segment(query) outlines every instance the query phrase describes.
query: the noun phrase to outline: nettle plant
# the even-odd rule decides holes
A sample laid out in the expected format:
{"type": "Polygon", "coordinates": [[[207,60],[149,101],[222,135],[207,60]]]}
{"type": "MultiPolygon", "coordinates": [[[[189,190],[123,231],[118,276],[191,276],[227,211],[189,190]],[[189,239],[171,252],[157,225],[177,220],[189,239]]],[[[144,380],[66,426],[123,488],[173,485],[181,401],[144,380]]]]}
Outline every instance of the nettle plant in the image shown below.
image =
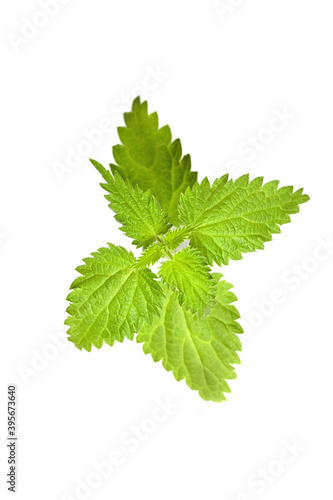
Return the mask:
{"type": "Polygon", "coordinates": [[[227,380],[236,379],[235,365],[240,363],[238,352],[242,349],[239,335],[244,332],[238,322],[240,315],[233,304],[237,299],[231,291],[232,286],[222,279],[222,274],[211,271],[213,264],[228,266],[229,259],[240,260],[244,253],[264,248],[264,243],[271,240],[273,234],[280,232],[280,225],[290,222],[290,215],[299,212],[299,205],[309,200],[302,189],[295,191],[290,186],[278,188],[278,180],[263,184],[262,176],[251,181],[247,174],[233,181],[225,174],[211,185],[207,178],[198,184],[197,173],[191,171],[190,155],[183,156],[180,139],[173,140],[169,126],[159,127],[157,113],[148,114],[147,103],[135,98],[131,111],[123,116],[126,126],[117,128],[122,145],[113,146],[113,154],[116,164],[110,164],[110,170],[91,160],[104,179],[101,185],[107,193],[106,198],[122,230],[142,252],[137,259],[132,252],[111,243],[91,254],[77,270],[80,274],[71,285],[67,320],[69,340],[79,348],[90,351],[93,345],[99,349],[105,343],[112,346],[115,341],[122,342],[125,337],[143,344],[144,353],[151,355],[155,362],[162,361],[164,368],[173,373],[177,381],[184,379],[190,388],[198,391],[203,400],[222,401],[230,390],[227,380]],[[160,261],[156,276],[149,267],[160,261]]]}

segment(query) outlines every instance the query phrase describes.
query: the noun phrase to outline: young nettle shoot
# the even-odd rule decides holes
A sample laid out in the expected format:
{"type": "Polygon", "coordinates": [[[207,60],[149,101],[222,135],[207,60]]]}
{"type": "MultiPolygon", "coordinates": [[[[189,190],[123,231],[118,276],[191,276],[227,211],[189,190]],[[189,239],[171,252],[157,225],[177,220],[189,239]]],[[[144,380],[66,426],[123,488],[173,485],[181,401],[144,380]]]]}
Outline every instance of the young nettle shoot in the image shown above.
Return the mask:
{"type": "Polygon", "coordinates": [[[162,361],[164,368],[173,373],[177,381],[183,380],[205,400],[220,402],[230,390],[227,381],[236,378],[235,365],[241,362],[237,353],[242,349],[239,336],[243,331],[238,322],[240,315],[233,304],[237,299],[231,291],[232,285],[223,280],[222,274],[211,271],[213,262],[220,266],[228,265],[230,259],[241,260],[244,253],[264,248],[264,243],[272,240],[272,235],[280,232],[280,226],[290,222],[290,215],[299,212],[299,205],[309,200],[308,196],[290,186],[279,188],[279,181],[272,181],[264,184],[261,176],[250,181],[247,174],[233,181],[226,174],[211,185],[207,178],[198,184],[197,173],[191,171],[191,160],[189,155],[182,156],[180,139],[173,140],[169,126],[159,127],[157,113],[148,114],[147,103],[137,98],[133,102],[132,111],[124,114],[125,126],[117,128],[121,144],[113,147],[114,164],[108,170],[96,161],[91,160],[103,179],[101,185],[106,192],[106,198],[122,230],[142,252],[138,259],[127,249],[109,243],[91,254],[77,270],[80,274],[71,285],[67,320],[69,340],[81,349],[101,348],[104,343],[112,346],[115,341],[122,342],[125,337],[143,344],[144,353],[151,355],[155,362],[162,361]],[[159,262],[158,271],[155,275],[149,267],[159,262]],[[179,248],[186,240],[190,244],[185,248],[179,248]]]}

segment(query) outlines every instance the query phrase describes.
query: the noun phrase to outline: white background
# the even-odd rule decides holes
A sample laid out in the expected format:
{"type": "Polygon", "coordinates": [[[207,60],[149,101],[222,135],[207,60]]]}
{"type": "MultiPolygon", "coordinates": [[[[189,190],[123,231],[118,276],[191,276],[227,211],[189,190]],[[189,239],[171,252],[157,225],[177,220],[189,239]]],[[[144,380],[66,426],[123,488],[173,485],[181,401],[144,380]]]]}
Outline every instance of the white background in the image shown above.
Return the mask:
{"type": "Polygon", "coordinates": [[[75,493],[78,482],[97,481],[98,487],[86,492],[85,498],[128,500],[134,498],[236,500],[262,499],[281,500],[332,498],[332,276],[333,260],[332,237],[332,87],[332,2],[328,0],[225,0],[226,14],[210,0],[172,0],[64,1],[52,18],[42,16],[38,0],[1,1],[1,176],[0,193],[1,367],[0,418],[1,498],[6,497],[6,385],[15,382],[18,386],[18,490],[15,498],[41,500],[84,498],[83,489],[75,493]],[[174,137],[181,137],[184,152],[190,152],[200,180],[207,174],[211,180],[227,171],[234,160],[233,178],[248,172],[252,178],[263,174],[266,180],[281,179],[281,185],[303,186],[312,199],[266,248],[222,269],[227,280],[233,283],[246,332],[237,380],[231,383],[232,393],[224,404],[207,403],[143,353],[141,345],[129,341],[86,354],[65,341],[58,348],[49,334],[65,337],[66,295],[81,259],[108,241],[128,247],[131,243],[118,229],[99,185],[100,178],[83,153],[76,160],[77,165],[59,176],[59,164],[65,165],[68,148],[76,149],[85,136],[107,119],[113,124],[88,154],[106,165],[112,159],[111,146],[118,142],[114,126],[122,124],[122,113],[137,92],[148,98],[150,111],[158,110],[161,125],[170,124],[174,137]],[[102,462],[118,449],[124,458],[108,478],[98,481],[93,464],[102,462]],[[165,420],[152,427],[151,415],[157,415],[157,400],[168,400],[175,407],[165,420]],[[266,134],[276,109],[293,116],[280,132],[266,134]],[[251,156],[239,150],[249,138],[259,136],[271,142],[251,156]],[[123,435],[142,425],[147,430],[134,452],[123,435]],[[275,289],[280,293],[279,305],[270,301],[275,289]],[[294,456],[285,450],[296,445],[294,456]],[[32,28],[30,21],[45,27],[32,28]]]}

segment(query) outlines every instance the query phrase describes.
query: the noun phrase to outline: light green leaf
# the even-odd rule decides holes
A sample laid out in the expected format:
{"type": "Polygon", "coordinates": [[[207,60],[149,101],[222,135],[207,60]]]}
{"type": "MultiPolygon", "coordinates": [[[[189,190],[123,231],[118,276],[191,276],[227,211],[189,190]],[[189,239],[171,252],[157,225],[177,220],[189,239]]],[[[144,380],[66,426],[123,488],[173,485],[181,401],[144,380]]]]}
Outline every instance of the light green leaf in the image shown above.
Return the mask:
{"type": "Polygon", "coordinates": [[[198,251],[188,247],[175,254],[173,258],[162,263],[159,269],[159,275],[166,286],[172,290],[178,292],[178,298],[179,302],[184,308],[200,315],[206,314],[214,303],[216,288],[216,283],[211,274],[210,269],[204,259],[198,251]]]}
{"type": "Polygon", "coordinates": [[[290,222],[289,214],[293,214],[299,212],[299,205],[309,200],[308,196],[303,194],[303,189],[293,192],[293,186],[278,188],[279,181],[270,182],[264,185],[262,176],[250,182],[247,174],[234,181],[225,176],[216,180],[211,187],[206,177],[201,184],[196,183],[192,189],[187,189],[185,194],[182,194],[179,209],[180,219],[183,224],[191,227],[191,233],[190,244],[201,251],[211,265],[215,261],[218,265],[228,264],[230,258],[236,260],[241,259],[243,253],[255,251],[257,249],[264,249],[264,242],[272,240],[272,234],[280,232],[280,225],[290,222]]]}
{"type": "Polygon", "coordinates": [[[133,244],[139,247],[145,248],[155,241],[158,235],[166,233],[171,226],[167,212],[161,207],[156,198],[151,195],[150,191],[143,191],[137,184],[134,188],[128,181],[124,181],[120,175],[115,173],[114,178],[104,167],[94,160],[90,160],[102,175],[107,182],[100,185],[110,194],[104,196],[110,202],[109,206],[115,213],[115,219],[124,226],[121,229],[127,236],[134,239],[133,244]]]}
{"type": "MultiPolygon", "coordinates": [[[[166,290],[164,304],[160,317],[154,319],[152,326],[143,326],[137,337],[137,342],[143,342],[143,349],[146,354],[150,354],[155,362],[161,361],[166,370],[172,370],[177,381],[185,379],[189,387],[194,390],[198,390],[202,399],[218,402],[226,399],[224,393],[231,392],[227,380],[236,379],[234,364],[239,364],[240,362],[237,352],[241,350],[241,344],[237,334],[244,332],[237,321],[240,316],[236,308],[232,303],[237,300],[234,294],[229,290],[233,287],[224,281],[219,281],[217,287],[216,304],[205,319],[198,320],[197,316],[192,314],[179,305],[177,294],[166,290]]],[[[214,278],[217,282],[222,275],[214,274],[214,278]]]]}
{"type": "Polygon", "coordinates": [[[92,345],[99,348],[105,343],[112,346],[116,340],[120,342],[126,337],[132,340],[134,333],[140,329],[144,322],[151,325],[154,315],[158,315],[161,307],[163,294],[162,289],[154,274],[149,269],[135,270],[136,259],[133,254],[122,247],[117,247],[109,243],[107,247],[99,249],[84,260],[85,264],[78,267],[77,271],[81,274],[71,285],[72,292],[68,295],[67,299],[71,304],[67,309],[69,316],[65,323],[70,327],[68,331],[69,339],[80,349],[91,350],[92,345]]]}
{"type": "Polygon", "coordinates": [[[174,228],[166,233],[162,238],[163,243],[166,245],[169,250],[174,250],[176,249],[187,239],[188,235],[188,230],[185,226],[181,228],[174,228]]]}
{"type": "Polygon", "coordinates": [[[141,103],[139,97],[134,100],[131,112],[123,114],[126,126],[118,128],[119,137],[122,143],[113,147],[113,154],[117,165],[110,165],[113,172],[118,172],[124,179],[128,179],[132,185],[138,184],[145,191],[149,190],[152,194],[169,214],[173,224],[178,224],[178,218],[177,209],[180,193],[185,191],[187,187],[193,185],[197,177],[197,172],[191,172],[191,162],[189,154],[182,158],[182,147],[179,139],[172,141],[171,131],[168,125],[159,129],[157,113],[148,114],[147,101],[141,103]]]}
{"type": "Polygon", "coordinates": [[[163,250],[159,244],[154,244],[149,247],[138,257],[136,267],[140,269],[142,269],[149,266],[154,264],[162,258],[163,254],[163,250]]]}

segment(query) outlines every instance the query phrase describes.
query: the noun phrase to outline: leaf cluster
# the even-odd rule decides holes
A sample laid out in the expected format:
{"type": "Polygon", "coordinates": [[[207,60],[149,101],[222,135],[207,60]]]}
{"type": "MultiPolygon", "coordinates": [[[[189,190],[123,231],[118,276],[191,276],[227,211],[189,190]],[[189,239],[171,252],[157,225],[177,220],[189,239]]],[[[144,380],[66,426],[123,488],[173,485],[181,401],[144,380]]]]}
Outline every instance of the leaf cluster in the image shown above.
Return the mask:
{"type": "Polygon", "coordinates": [[[110,243],[91,254],[77,270],[81,274],[71,285],[67,320],[69,339],[80,349],[91,350],[92,346],[99,348],[105,343],[111,346],[117,341],[136,338],[137,342],[142,342],[144,352],[151,354],[154,361],[161,361],[166,370],[171,370],[177,380],[185,379],[190,388],[198,391],[204,400],[222,401],[230,390],[227,381],[236,378],[234,365],[240,362],[238,354],[242,346],[238,336],[243,331],[238,322],[240,315],[233,304],[237,299],[221,274],[212,272],[213,264],[228,265],[230,259],[239,260],[245,253],[264,248],[264,244],[272,239],[273,234],[279,233],[282,225],[290,222],[290,215],[299,212],[299,205],[309,200],[308,196],[290,186],[279,188],[278,180],[264,184],[262,176],[250,181],[248,174],[232,181],[226,174],[211,185],[207,178],[198,184],[196,173],[191,171],[190,155],[183,156],[179,139],[172,141],[170,128],[166,126],[159,128],[157,113],[148,114],[147,104],[138,98],[133,101],[132,111],[124,114],[125,126],[118,129],[121,144],[113,148],[115,163],[106,168],[96,161],[90,160],[103,177],[102,188],[107,192],[105,196],[121,229],[142,252],[138,259],[131,252],[110,243]],[[159,262],[156,273],[149,268],[159,262]]]}

